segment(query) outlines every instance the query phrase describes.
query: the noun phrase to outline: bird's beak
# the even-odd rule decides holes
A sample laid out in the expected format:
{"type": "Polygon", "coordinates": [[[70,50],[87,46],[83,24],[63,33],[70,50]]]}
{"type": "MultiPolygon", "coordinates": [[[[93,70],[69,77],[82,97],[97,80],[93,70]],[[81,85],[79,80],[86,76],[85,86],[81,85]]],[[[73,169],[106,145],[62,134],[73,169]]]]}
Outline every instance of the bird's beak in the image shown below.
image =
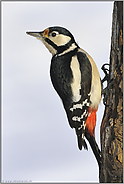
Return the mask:
{"type": "Polygon", "coordinates": [[[28,35],[33,36],[37,38],[40,38],[44,36],[43,32],[26,32],[28,35]]]}

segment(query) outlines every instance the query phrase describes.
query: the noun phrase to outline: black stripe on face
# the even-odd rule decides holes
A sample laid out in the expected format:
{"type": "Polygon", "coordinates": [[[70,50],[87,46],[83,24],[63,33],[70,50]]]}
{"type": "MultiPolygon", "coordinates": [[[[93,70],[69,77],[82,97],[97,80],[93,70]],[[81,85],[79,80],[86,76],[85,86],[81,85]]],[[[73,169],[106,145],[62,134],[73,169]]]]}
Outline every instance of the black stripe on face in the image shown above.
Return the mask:
{"type": "Polygon", "coordinates": [[[69,48],[74,42],[77,46],[78,48],[78,45],[72,40],[70,40],[67,44],[60,46],[58,46],[48,38],[45,38],[45,41],[54,48],[57,52],[57,54],[60,54],[68,49],[69,49],[69,48]]]}
{"type": "Polygon", "coordinates": [[[45,41],[50,45],[56,50],[58,50],[58,46],[51,41],[50,39],[46,38],[45,37],[45,41]]]}

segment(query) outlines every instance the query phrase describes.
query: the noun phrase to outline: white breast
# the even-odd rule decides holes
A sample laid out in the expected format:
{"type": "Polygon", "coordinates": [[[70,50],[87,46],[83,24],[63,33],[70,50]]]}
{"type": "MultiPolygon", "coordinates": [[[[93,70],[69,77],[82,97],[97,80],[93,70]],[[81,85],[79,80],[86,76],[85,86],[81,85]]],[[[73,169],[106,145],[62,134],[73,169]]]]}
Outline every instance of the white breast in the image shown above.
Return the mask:
{"type": "Polygon", "coordinates": [[[72,59],[70,67],[71,67],[72,72],[73,76],[73,80],[71,84],[72,91],[73,95],[73,101],[75,102],[79,101],[81,97],[80,93],[81,85],[81,76],[80,67],[79,63],[77,59],[77,56],[73,56],[72,59]]]}
{"type": "Polygon", "coordinates": [[[91,102],[91,107],[89,108],[95,108],[97,109],[101,100],[101,82],[99,73],[96,65],[93,59],[87,52],[82,49],[79,50],[85,53],[86,53],[87,56],[91,64],[92,68],[92,78],[91,89],[91,93],[90,100],[92,103],[91,102]]]}

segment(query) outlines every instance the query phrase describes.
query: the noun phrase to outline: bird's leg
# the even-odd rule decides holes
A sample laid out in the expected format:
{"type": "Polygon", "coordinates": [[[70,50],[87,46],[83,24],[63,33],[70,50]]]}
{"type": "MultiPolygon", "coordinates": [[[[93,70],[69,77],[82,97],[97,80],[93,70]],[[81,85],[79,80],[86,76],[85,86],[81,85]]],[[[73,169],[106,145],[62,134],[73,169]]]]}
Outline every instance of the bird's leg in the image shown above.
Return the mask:
{"type": "Polygon", "coordinates": [[[101,152],[99,148],[97,143],[96,142],[94,137],[90,135],[91,134],[86,131],[85,134],[85,136],[89,142],[90,145],[95,156],[99,166],[99,169],[101,169],[101,152]]]}

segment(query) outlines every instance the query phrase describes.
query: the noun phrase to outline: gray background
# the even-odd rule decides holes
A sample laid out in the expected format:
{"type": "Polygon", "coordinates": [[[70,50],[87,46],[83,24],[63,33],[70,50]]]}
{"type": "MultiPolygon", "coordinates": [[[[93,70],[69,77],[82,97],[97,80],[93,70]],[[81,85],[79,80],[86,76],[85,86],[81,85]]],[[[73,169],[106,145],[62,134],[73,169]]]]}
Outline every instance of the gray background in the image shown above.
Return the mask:
{"type": "MultiPolygon", "coordinates": [[[[100,66],[109,61],[110,46],[111,40],[111,28],[112,20],[113,2],[104,1],[106,2],[69,2],[71,1],[65,2],[16,2],[4,1],[2,4],[2,180],[23,180],[42,181],[79,182],[98,182],[99,171],[97,163],[91,149],[88,144],[89,151],[81,150],[80,152],[77,146],[77,141],[75,131],[69,127],[64,109],[60,100],[57,94],[54,90],[51,83],[49,73],[51,55],[41,42],[32,37],[26,35],[26,31],[41,31],[50,26],[62,26],[70,30],[78,44],[92,56],[98,67],[101,77],[103,78],[103,73],[100,66]]],[[[101,101],[97,115],[96,135],[96,139],[100,147],[100,126],[104,110],[104,107],[101,101]]]]}

